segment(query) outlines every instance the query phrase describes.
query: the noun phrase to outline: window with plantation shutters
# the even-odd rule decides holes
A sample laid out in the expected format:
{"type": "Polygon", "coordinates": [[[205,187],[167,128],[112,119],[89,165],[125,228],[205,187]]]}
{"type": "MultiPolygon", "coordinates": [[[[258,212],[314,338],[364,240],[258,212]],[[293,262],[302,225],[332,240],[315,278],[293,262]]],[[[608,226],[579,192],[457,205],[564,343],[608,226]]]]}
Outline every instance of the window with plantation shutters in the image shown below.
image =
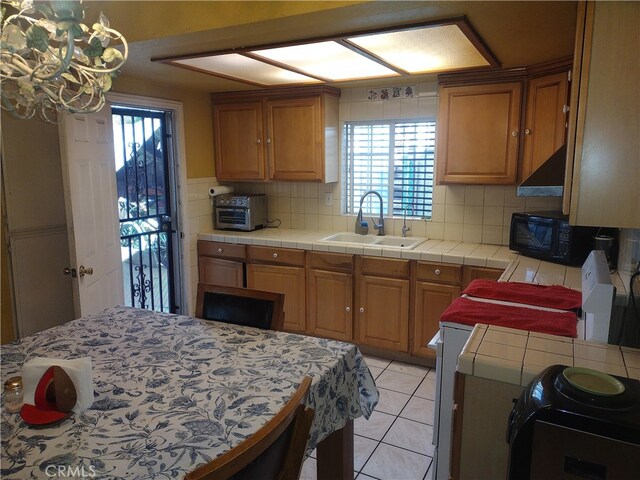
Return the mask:
{"type": "MultiPolygon", "coordinates": [[[[371,189],[381,194],[384,201],[384,215],[401,216],[405,214],[409,217],[430,218],[433,188],[435,136],[435,120],[406,121],[385,121],[349,122],[345,123],[346,169],[346,212],[354,214],[358,212],[362,195],[371,189]]],[[[363,213],[369,215],[377,215],[379,210],[379,200],[375,195],[369,195],[363,204],[363,213]]]]}

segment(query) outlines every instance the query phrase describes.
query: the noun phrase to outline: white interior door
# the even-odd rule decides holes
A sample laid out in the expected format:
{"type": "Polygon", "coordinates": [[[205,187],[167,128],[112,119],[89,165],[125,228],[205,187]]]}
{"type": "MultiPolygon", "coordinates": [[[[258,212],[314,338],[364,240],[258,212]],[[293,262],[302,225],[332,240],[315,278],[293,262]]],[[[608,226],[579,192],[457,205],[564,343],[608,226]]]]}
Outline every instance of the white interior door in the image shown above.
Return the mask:
{"type": "Polygon", "coordinates": [[[59,130],[65,192],[65,204],[70,251],[70,268],[72,276],[75,316],[79,317],[98,312],[108,307],[123,303],[123,286],[118,216],[116,200],[115,169],[113,147],[113,137],[110,106],[108,103],[100,112],[93,114],[65,114],[59,130]]]}

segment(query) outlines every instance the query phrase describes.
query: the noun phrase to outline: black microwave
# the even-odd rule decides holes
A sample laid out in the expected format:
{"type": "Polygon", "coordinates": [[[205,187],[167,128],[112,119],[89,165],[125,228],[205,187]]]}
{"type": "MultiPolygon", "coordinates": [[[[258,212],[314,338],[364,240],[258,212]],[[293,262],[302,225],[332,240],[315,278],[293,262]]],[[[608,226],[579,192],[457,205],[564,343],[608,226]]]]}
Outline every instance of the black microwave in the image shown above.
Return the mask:
{"type": "Polygon", "coordinates": [[[538,212],[513,213],[511,218],[509,248],[526,256],[564,265],[579,266],[583,264],[593,247],[593,238],[597,233],[599,227],[579,227],[569,225],[568,217],[557,211],[542,211],[538,212]]]}

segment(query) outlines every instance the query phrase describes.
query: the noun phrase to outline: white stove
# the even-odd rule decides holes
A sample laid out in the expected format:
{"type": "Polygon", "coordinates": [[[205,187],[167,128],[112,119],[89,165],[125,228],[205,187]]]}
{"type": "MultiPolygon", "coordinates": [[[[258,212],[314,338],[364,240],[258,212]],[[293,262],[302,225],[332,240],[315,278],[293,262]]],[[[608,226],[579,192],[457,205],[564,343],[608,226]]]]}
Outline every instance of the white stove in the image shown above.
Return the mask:
{"type": "MultiPolygon", "coordinates": [[[[439,331],[429,343],[429,348],[434,349],[437,355],[436,368],[436,387],[433,437],[432,442],[435,447],[433,474],[433,480],[449,480],[450,457],[452,438],[452,429],[454,381],[458,357],[473,330],[473,326],[452,322],[441,322],[439,331]]],[[[609,324],[615,291],[604,252],[592,250],[582,268],[582,302],[583,316],[577,321],[578,338],[596,342],[606,343],[609,329],[609,324]]],[[[518,303],[466,297],[471,300],[523,307],[518,303]]],[[[562,312],[562,310],[527,305],[527,308],[533,308],[542,311],[562,312]]]]}

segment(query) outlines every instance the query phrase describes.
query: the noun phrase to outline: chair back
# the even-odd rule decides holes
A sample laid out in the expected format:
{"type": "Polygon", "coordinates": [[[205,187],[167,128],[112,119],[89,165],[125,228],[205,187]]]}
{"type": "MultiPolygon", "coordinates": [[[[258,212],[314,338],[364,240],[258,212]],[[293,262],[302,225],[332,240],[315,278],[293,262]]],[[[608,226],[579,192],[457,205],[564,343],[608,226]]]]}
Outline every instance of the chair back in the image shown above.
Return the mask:
{"type": "Polygon", "coordinates": [[[310,429],[314,414],[312,409],[305,407],[305,402],[311,382],[311,377],[304,377],[295,393],[279,412],[257,432],[221,456],[187,474],[184,480],[295,480],[299,478],[310,429]]]}
{"type": "Polygon", "coordinates": [[[284,322],[284,294],[232,287],[213,285],[200,283],[198,286],[195,317],[203,319],[265,329],[281,330],[284,322]]]}

